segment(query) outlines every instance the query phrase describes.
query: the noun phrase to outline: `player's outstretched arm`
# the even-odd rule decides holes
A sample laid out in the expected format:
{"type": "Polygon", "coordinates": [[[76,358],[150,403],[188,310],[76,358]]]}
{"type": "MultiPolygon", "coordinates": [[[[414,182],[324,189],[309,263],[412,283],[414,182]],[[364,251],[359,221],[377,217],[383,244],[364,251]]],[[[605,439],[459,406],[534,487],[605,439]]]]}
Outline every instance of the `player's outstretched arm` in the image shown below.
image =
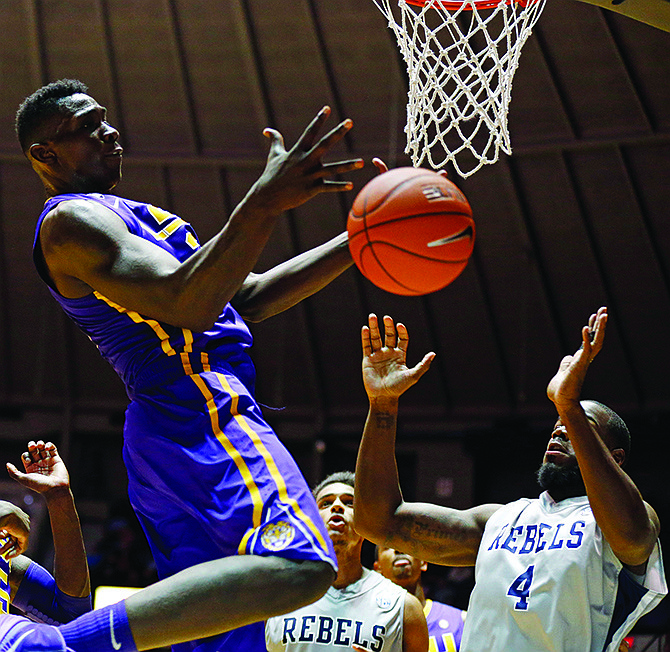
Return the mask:
{"type": "Polygon", "coordinates": [[[405,502],[400,489],[395,454],[395,442],[399,397],[427,371],[435,353],[429,353],[413,368],[406,367],[406,355],[409,341],[407,330],[402,323],[395,324],[389,316],[384,317],[384,331],[382,335],[376,315],[370,315],[367,326],[362,328],[363,368],[364,385],[369,399],[369,411],[357,457],[354,518],[356,530],[363,536],[375,543],[403,550],[423,560],[446,565],[470,565],[474,563],[484,527],[488,518],[499,506],[485,505],[462,511],[431,504],[405,502]]]}
{"type": "Polygon", "coordinates": [[[284,311],[323,288],[353,264],[348,245],[348,234],[344,232],[320,246],[303,253],[261,274],[249,274],[232,301],[241,316],[249,321],[258,322],[284,311]]]}
{"type": "Polygon", "coordinates": [[[643,566],[652,552],[660,530],[659,520],[654,510],[644,502],[639,491],[631,479],[621,467],[625,459],[625,454],[622,448],[609,449],[598,424],[587,416],[580,402],[581,391],[589,366],[603,347],[607,319],[607,309],[603,307],[590,317],[588,326],[582,328],[582,345],[574,355],[563,358],[557,372],[549,383],[547,390],[548,397],[554,402],[561,423],[565,426],[568,437],[574,449],[592,510],[600,529],[616,555],[623,563],[633,567],[643,566]]]}
{"type": "MultiPolygon", "coordinates": [[[[54,542],[54,573],[57,587],[66,595],[77,598],[89,596],[90,586],[88,566],[80,524],[70,487],[69,474],[53,442],[35,441],[28,442],[28,450],[22,454],[24,472],[20,471],[12,464],[8,463],[7,468],[9,475],[20,484],[42,495],[45,499],[49,514],[54,542]]],[[[16,572],[27,571],[28,563],[17,565],[16,572]]],[[[12,582],[19,583],[21,578],[14,577],[12,582]]]]}
{"type": "Polygon", "coordinates": [[[77,298],[96,290],[118,304],[152,318],[175,325],[201,331],[210,327],[247,278],[269,238],[279,215],[323,192],[338,192],[351,189],[351,182],[332,180],[335,176],[362,167],[362,159],[325,163],[321,160],[352,126],[351,120],[345,120],[319,140],[318,136],[331,110],[325,106],[307,128],[294,147],[286,151],[281,133],[269,128],[264,132],[271,142],[266,166],[261,176],[233,212],[220,232],[182,264],[168,253],[152,243],[130,233],[121,219],[109,209],[91,202],[75,200],[61,202],[44,220],[40,232],[40,243],[49,272],[58,290],[66,297],[77,298]]]}
{"type": "MultiPolygon", "coordinates": [[[[260,321],[284,311],[323,288],[353,264],[348,245],[348,233],[344,232],[322,245],[295,257],[262,274],[249,274],[233,300],[233,305],[244,318],[253,322],[260,321]]],[[[386,165],[380,158],[373,158],[372,162],[380,174],[389,170],[386,165]]]]}

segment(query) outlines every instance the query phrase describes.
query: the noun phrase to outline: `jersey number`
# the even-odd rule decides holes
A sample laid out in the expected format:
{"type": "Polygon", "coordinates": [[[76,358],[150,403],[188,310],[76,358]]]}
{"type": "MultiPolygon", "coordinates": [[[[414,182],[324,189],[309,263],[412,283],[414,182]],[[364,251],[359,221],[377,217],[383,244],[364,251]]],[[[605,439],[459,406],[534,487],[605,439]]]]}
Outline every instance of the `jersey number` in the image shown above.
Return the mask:
{"type": "Polygon", "coordinates": [[[507,595],[511,596],[519,599],[514,606],[514,610],[527,610],[528,606],[528,600],[530,593],[530,587],[533,579],[534,565],[530,565],[526,570],[513,581],[508,590],[507,595]]]}

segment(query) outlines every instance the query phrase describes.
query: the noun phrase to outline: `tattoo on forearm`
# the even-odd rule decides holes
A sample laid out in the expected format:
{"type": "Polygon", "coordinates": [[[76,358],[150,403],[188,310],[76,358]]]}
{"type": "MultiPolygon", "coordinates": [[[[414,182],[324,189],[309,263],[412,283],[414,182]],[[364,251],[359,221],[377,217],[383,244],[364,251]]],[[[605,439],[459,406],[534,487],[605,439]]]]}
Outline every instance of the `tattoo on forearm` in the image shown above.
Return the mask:
{"type": "Polygon", "coordinates": [[[396,416],[391,413],[377,413],[376,416],[376,426],[381,429],[388,429],[392,428],[395,424],[396,420],[396,416]]]}
{"type": "Polygon", "coordinates": [[[467,540],[468,536],[463,529],[452,523],[450,528],[436,526],[435,522],[423,522],[419,520],[413,520],[411,523],[411,537],[428,541],[455,541],[462,542],[467,540]]]}

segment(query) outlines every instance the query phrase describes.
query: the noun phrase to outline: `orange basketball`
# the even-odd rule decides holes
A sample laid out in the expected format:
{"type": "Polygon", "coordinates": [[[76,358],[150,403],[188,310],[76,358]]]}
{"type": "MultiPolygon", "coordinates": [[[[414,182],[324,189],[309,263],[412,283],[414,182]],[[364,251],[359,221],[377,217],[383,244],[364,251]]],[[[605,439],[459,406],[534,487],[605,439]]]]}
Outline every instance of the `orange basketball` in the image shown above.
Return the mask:
{"type": "Polygon", "coordinates": [[[379,288],[399,295],[422,295],[442,289],[450,283],[463,271],[473,250],[475,227],[470,206],[465,196],[452,182],[436,172],[420,168],[403,167],[391,170],[372,179],[357,195],[348,216],[349,249],[360,272],[379,288]]]}

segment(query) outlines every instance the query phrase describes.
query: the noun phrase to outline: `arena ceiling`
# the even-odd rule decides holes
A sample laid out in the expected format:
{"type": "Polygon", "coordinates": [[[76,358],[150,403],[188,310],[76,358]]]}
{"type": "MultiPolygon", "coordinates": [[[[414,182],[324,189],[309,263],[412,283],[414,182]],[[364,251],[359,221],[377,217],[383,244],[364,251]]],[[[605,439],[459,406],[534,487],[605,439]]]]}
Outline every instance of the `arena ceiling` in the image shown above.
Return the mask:
{"type": "MultiPolygon", "coordinates": [[[[282,410],[271,417],[284,437],[305,440],[359,431],[367,406],[360,378],[360,328],[369,312],[388,313],[408,324],[411,362],[430,349],[439,354],[427,377],[402,400],[405,429],[437,435],[518,419],[548,421],[554,417],[544,389],[562,356],[577,349],[581,324],[601,305],[608,305],[611,316],[604,350],[591,371],[586,392],[626,414],[657,420],[670,413],[670,218],[670,34],[601,9],[570,0],[551,0],[524,50],[514,85],[510,118],[513,154],[463,180],[451,175],[471,201],[477,227],[476,251],[462,276],[446,289],[426,297],[402,298],[379,291],[352,269],[316,296],[283,315],[254,326],[259,401],[282,410]]],[[[333,157],[380,156],[393,166],[403,165],[406,76],[393,36],[371,0],[2,0],[0,10],[0,431],[5,439],[48,432],[101,431],[118,432],[126,398],[121,383],[85,338],[66,320],[33,269],[31,251],[34,224],[45,197],[14,139],[13,120],[18,103],[38,86],[65,76],[83,79],[122,133],[125,175],[117,194],[163,206],[193,223],[203,241],[213,235],[262,170],[267,150],[262,128],[275,126],[291,144],[323,104],[334,107],[330,124],[349,116],[356,125],[333,157]]],[[[259,263],[259,272],[333,236],[343,229],[354,194],[322,196],[282,217],[259,263]]],[[[370,167],[352,176],[358,189],[375,174],[370,167]]]]}

